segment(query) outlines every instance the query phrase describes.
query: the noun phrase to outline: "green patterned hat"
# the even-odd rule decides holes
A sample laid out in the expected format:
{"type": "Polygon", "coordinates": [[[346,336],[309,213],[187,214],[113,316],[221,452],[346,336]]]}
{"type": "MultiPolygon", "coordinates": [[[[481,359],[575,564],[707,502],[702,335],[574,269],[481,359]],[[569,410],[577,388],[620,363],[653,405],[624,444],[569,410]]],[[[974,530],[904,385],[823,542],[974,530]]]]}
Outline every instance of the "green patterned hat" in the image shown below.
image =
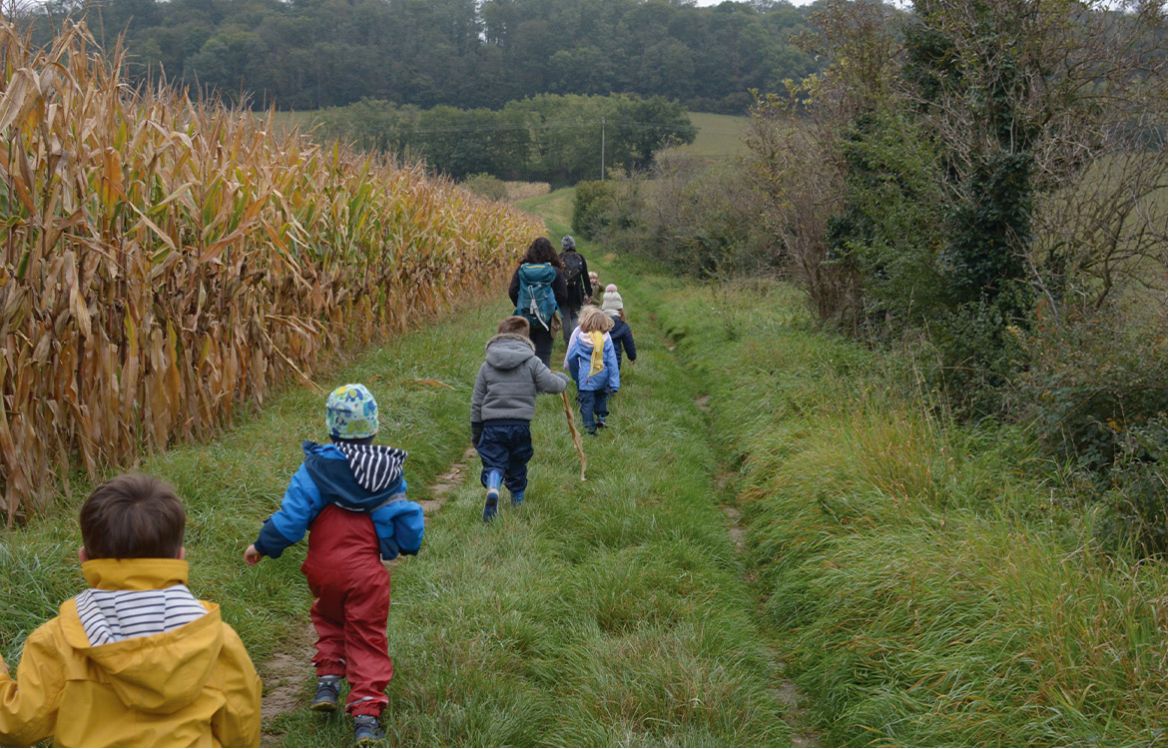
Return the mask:
{"type": "Polygon", "coordinates": [[[377,403],[370,391],[362,384],[347,384],[335,389],[328,397],[326,404],[326,425],[331,437],[342,439],[361,439],[374,436],[379,431],[378,410],[377,403]]]}

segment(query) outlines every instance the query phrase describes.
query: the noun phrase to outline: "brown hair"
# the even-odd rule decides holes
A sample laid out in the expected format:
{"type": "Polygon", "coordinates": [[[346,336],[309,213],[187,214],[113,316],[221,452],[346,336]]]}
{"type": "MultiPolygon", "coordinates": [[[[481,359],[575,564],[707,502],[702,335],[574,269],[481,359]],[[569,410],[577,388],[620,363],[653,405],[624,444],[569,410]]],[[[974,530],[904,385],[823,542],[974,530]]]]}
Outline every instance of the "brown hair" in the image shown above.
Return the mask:
{"type": "Polygon", "coordinates": [[[530,324],[528,320],[521,316],[510,316],[503,319],[498,326],[498,334],[518,334],[526,337],[530,335],[530,324]]]}
{"type": "Polygon", "coordinates": [[[610,316],[597,307],[592,305],[587,305],[581,309],[579,317],[579,326],[582,332],[607,332],[614,327],[614,323],[610,316]]]}
{"type": "Polygon", "coordinates": [[[182,504],[171,486],[155,477],[139,474],[125,474],[106,482],[95,489],[82,506],[79,519],[85,551],[89,558],[177,558],[182,547],[185,525],[185,514],[182,504]]]}
{"type": "Polygon", "coordinates": [[[563,266],[558,255],[549,240],[545,237],[536,237],[529,246],[523,259],[522,263],[548,263],[559,269],[563,266]]]}

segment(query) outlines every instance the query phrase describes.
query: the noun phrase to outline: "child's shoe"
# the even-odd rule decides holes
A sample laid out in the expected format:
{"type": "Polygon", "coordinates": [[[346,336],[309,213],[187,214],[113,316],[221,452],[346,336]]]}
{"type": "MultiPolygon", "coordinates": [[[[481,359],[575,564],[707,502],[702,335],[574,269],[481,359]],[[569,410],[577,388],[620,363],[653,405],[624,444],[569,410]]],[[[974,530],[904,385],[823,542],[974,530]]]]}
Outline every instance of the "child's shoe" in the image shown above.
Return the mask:
{"type": "Polygon", "coordinates": [[[607,426],[604,418],[599,416],[600,417],[596,417],[596,425],[598,429],[602,429],[607,428],[607,426]]]}
{"type": "Polygon", "coordinates": [[[483,515],[483,520],[485,523],[490,521],[497,515],[499,495],[499,489],[502,478],[501,474],[494,470],[489,473],[487,480],[487,490],[483,515]]]}
{"type": "Polygon", "coordinates": [[[596,436],[597,434],[597,429],[596,427],[592,427],[590,428],[586,428],[586,433],[591,436],[596,436]]]}
{"type": "Polygon", "coordinates": [[[357,747],[373,746],[385,739],[385,733],[380,725],[377,717],[370,715],[359,715],[354,717],[354,742],[357,747]]]}
{"type": "Polygon", "coordinates": [[[341,678],[336,676],[327,676],[319,678],[316,691],[310,706],[310,710],[322,712],[333,712],[337,710],[339,698],[341,678]]]}
{"type": "Polygon", "coordinates": [[[513,507],[517,507],[521,506],[524,500],[524,490],[519,492],[513,492],[511,498],[511,503],[513,507]]]}

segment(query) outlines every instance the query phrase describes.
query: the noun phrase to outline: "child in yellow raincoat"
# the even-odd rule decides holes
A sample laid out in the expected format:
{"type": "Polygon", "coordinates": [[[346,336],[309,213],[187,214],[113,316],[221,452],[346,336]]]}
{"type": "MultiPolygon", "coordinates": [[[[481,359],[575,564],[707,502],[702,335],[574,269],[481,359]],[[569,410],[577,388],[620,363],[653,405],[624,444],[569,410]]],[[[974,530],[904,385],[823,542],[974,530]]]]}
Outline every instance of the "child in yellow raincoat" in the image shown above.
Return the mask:
{"type": "Polygon", "coordinates": [[[184,509],[170,486],[144,475],[123,475],[99,487],[85,502],[80,512],[82,573],[91,587],[61,604],[58,615],[28,635],[14,680],[0,658],[0,744],[29,745],[51,737],[57,746],[257,746],[259,742],[261,682],[236,631],[221,620],[218,605],[196,599],[186,587],[188,568],[183,547],[184,509]]]}

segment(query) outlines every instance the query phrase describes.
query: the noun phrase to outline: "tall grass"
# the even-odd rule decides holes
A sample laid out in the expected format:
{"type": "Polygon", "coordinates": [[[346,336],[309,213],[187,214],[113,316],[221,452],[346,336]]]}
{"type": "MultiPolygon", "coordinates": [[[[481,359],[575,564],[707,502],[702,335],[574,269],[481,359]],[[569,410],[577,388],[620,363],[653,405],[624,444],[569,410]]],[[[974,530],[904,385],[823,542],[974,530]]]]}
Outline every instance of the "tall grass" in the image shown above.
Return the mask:
{"type": "Polygon", "coordinates": [[[790,288],[765,284],[707,290],[646,275],[640,295],[623,288],[627,300],[652,306],[682,355],[710,390],[713,421],[729,461],[739,468],[734,484],[748,529],[748,561],[757,576],[765,611],[827,743],[842,745],[1165,745],[1167,738],[1167,587],[1165,562],[1130,562],[1102,553],[1092,537],[1093,519],[1025,431],[1017,427],[964,427],[950,423],[902,388],[911,365],[816,331],[790,288]]]}
{"type": "Polygon", "coordinates": [[[10,524],[52,496],[54,472],[78,463],[93,477],[106,464],[126,463],[143,447],[159,449],[176,440],[203,437],[230,423],[240,404],[262,401],[281,381],[308,376],[328,351],[369,342],[482,289],[541,226],[516,211],[474,197],[447,182],[428,180],[419,167],[400,167],[335,146],[327,149],[242,113],[192,101],[168,89],[134,92],[121,80],[122,52],[104,58],[83,25],[68,29],[41,51],[0,21],[0,218],[4,231],[0,246],[0,383],[5,400],[0,413],[0,507],[10,524]]]}

